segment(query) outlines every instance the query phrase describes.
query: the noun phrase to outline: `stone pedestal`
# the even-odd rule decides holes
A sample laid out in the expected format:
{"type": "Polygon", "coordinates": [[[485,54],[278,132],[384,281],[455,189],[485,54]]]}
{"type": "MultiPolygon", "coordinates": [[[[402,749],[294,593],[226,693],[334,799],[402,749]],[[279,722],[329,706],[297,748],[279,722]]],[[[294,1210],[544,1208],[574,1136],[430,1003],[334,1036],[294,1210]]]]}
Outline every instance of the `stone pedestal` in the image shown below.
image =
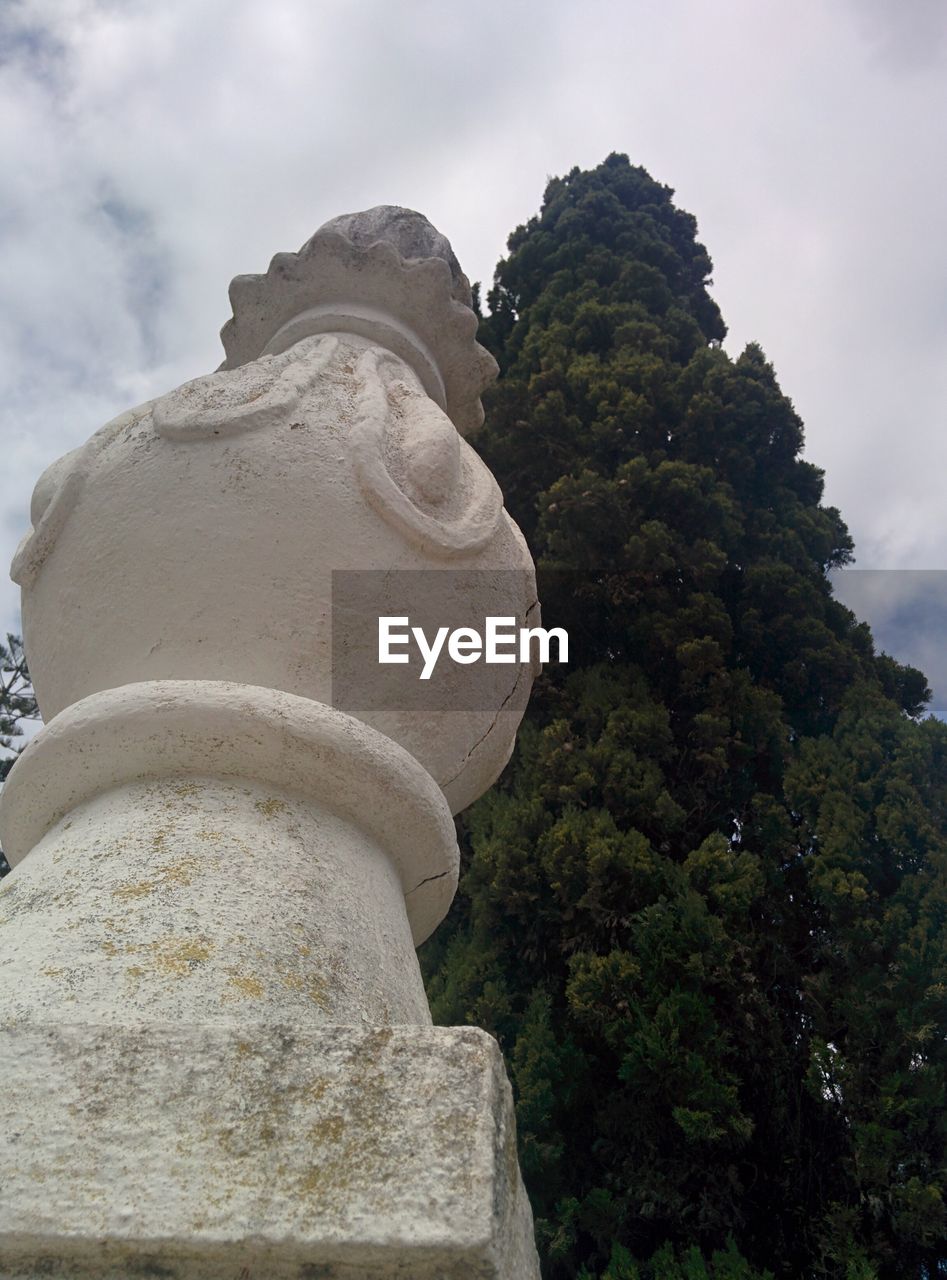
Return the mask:
{"type": "Polygon", "coordinates": [[[458,857],[453,822],[440,789],[411,755],[373,729],[325,705],[274,690],[216,682],[165,681],[131,685],[93,695],[62,712],[26,749],[3,792],[3,846],[17,871],[0,885],[0,922],[4,959],[0,996],[0,1025],[76,1021],[127,1025],[137,1022],[247,1023],[256,1021],[377,1025],[431,1022],[414,949],[443,916],[456,886],[458,857]]]}
{"type": "Polygon", "coordinates": [[[478,1030],[432,1028],[414,948],[441,916],[457,882],[457,852],[451,816],[442,792],[411,755],[373,729],[320,703],[268,690],[219,682],[168,681],[131,685],[91,696],[65,710],[29,745],[2,797],[3,836],[18,870],[0,885],[4,972],[0,993],[0,1164],[0,1277],[173,1277],[191,1280],[278,1280],[300,1277],[524,1278],[536,1275],[529,1207],[516,1163],[512,1101],[496,1042],[478,1030]]]}
{"type": "Polygon", "coordinates": [[[148,1277],[189,1280],[380,1280],[525,1280],[536,1275],[530,1210],[519,1179],[509,1086],[495,1041],[476,1029],[255,1026],[244,1028],[185,1026],[136,1027],[49,1026],[0,1030],[0,1159],[4,1173],[0,1277],[113,1280],[148,1277]]]}

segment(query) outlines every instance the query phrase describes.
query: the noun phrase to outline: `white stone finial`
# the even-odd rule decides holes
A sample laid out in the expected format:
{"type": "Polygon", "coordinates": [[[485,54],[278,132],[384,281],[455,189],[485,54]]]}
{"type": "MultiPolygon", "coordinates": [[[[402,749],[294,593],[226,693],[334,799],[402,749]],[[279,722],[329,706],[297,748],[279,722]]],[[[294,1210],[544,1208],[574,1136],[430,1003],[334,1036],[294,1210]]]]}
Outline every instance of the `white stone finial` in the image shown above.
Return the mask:
{"type": "Polygon", "coordinates": [[[332,218],[321,227],[319,231],[338,231],[353,243],[362,248],[368,248],[381,241],[391,244],[405,261],[413,262],[438,257],[446,262],[451,271],[452,295],[458,302],[469,308],[474,305],[469,280],[462,270],[448,239],[421,213],[403,206],[381,205],[370,209],[332,218]]]}
{"type": "MultiPolygon", "coordinates": [[[[531,559],[491,474],[461,436],[481,421],[480,392],[496,371],[491,357],[476,343],[476,316],[462,300],[468,285],[446,240],[419,213],[385,206],[328,223],[296,254],[278,254],[266,276],[238,277],[231,288],[235,316],[222,331],[229,357],[222,368],[116,419],[48,470],[35,487],[31,529],[15,557],[12,573],[23,589],[24,630],[38,702],[46,720],[88,694],[140,680],[189,679],[241,681],[332,703],[332,574],[340,571],[449,569],[482,573],[481,615],[514,616],[521,626],[535,622],[536,600],[531,559]]],[[[474,712],[451,712],[464,699],[445,695],[438,707],[420,712],[396,706],[375,707],[360,717],[413,753],[442,787],[455,813],[493,783],[509,756],[531,684],[530,667],[493,667],[493,685],[474,712]]]]}
{"type": "Polygon", "coordinates": [[[221,368],[234,369],[262,355],[280,353],[304,337],[327,332],[358,333],[400,356],[415,372],[427,394],[446,412],[463,437],[478,429],[484,419],[479,395],[498,373],[495,361],[476,341],[477,322],[469,285],[446,238],[421,214],[396,206],[379,206],[367,211],[338,217],[327,222],[295,253],[277,253],[265,274],[236,276],[229,291],[234,314],[220,332],[227,357],[221,368]]]}
{"type": "Polygon", "coordinates": [[[444,917],[456,886],[459,859],[451,816],[491,785],[510,754],[534,673],[528,660],[491,667],[471,703],[468,668],[448,669],[437,703],[410,704],[358,678],[382,613],[395,610],[414,581],[436,582],[447,605],[530,625],[537,613],[532,561],[491,474],[462,437],[481,422],[480,393],[496,367],[478,343],[467,283],[446,241],[420,214],[385,206],[328,223],[296,254],[277,255],[265,276],[236,278],[223,367],[113,420],[41,477],[12,573],[22,587],[25,648],[46,726],[21,754],[0,795],[0,838],[14,871],[0,886],[0,1069],[5,1079],[0,1118],[0,1274],[116,1277],[142,1272],[176,1276],[417,1275],[532,1280],[539,1274],[515,1153],[510,1092],[496,1044],[481,1031],[432,1027],[414,949],[444,917]]]}

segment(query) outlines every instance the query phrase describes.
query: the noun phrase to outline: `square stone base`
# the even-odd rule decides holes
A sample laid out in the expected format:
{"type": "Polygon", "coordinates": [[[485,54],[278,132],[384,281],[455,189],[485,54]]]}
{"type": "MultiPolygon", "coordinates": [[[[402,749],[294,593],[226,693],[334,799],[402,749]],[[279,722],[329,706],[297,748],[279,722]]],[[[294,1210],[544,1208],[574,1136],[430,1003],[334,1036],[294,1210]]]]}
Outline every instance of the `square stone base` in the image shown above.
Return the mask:
{"type": "Polygon", "coordinates": [[[517,1164],[511,1094],[497,1045],[485,1032],[466,1028],[282,1028],[57,1026],[0,1029],[0,1278],[67,1277],[112,1280],[146,1277],[188,1280],[381,1280],[533,1280],[539,1276],[531,1219],[517,1164]]]}

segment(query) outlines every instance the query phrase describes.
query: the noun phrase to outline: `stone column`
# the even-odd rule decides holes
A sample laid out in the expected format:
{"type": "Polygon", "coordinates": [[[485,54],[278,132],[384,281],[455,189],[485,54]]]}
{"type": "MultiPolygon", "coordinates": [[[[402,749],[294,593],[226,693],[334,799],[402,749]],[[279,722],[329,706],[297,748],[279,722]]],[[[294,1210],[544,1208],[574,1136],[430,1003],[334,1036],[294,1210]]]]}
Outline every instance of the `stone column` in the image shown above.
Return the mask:
{"type": "Polygon", "coordinates": [[[299,253],[278,255],[266,276],[234,280],[223,368],[117,419],[41,478],[13,573],[22,586],[27,653],[46,726],[17,761],[0,797],[0,838],[14,871],[0,886],[0,1169],[0,1278],[161,1276],[269,1280],[293,1277],[538,1277],[531,1218],[517,1164],[510,1090],[496,1042],[475,1028],[432,1028],[414,949],[443,919],[457,884],[458,856],[451,815],[491,784],[510,752],[532,677],[528,665],[501,666],[477,711],[382,707],[355,718],[332,704],[332,571],[464,569],[482,584],[484,610],[528,621],[535,606],[528,553],[489,474],[460,436],[480,424],[479,394],[493,362],[476,344],[468,287],[447,242],[418,214],[388,207],[328,223],[299,253]]]}

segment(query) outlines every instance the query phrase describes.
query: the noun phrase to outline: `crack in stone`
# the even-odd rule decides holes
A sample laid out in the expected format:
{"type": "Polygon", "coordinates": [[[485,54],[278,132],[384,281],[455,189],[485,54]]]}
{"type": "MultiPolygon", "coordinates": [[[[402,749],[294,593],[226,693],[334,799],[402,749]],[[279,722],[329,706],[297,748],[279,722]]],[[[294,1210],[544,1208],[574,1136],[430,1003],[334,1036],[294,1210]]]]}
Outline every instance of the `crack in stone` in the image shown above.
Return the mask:
{"type": "Polygon", "coordinates": [[[404,896],[409,896],[414,893],[424,885],[424,884],[441,879],[450,874],[448,870],[435,875],[429,876],[424,879],[404,896]]]}
{"type": "MultiPolygon", "coordinates": [[[[459,767],[455,773],[441,784],[442,790],[455,781],[463,771],[473,754],[494,729],[502,712],[507,704],[518,690],[522,681],[525,667],[533,675],[532,667],[522,663],[513,686],[500,705],[486,730],[466,753],[459,767]]],[[[540,604],[537,600],[530,605],[525,614],[525,618],[528,623],[530,613],[540,604]]]]}

